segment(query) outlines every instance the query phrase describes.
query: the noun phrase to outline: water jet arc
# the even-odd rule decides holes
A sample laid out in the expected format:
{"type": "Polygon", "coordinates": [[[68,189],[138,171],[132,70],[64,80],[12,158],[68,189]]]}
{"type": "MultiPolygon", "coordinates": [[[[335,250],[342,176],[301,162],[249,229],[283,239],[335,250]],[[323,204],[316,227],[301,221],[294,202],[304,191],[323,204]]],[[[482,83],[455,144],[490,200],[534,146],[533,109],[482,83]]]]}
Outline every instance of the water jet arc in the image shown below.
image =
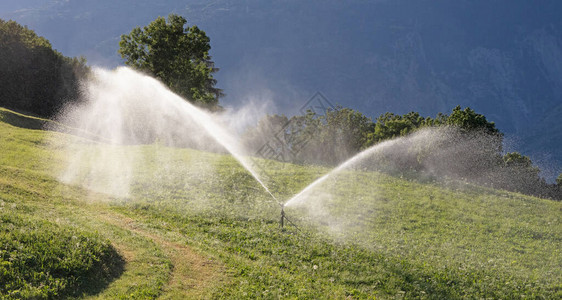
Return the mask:
{"type": "MultiPolygon", "coordinates": [[[[75,124],[77,136],[82,132],[87,132],[102,137],[108,144],[119,145],[135,143],[145,143],[143,134],[153,134],[157,137],[166,138],[173,143],[177,142],[172,134],[180,127],[185,129],[190,121],[210,138],[234,157],[276,202],[280,203],[264,183],[234,136],[216,121],[211,114],[202,110],[171,91],[163,84],[155,79],[126,67],[119,67],[114,70],[106,70],[99,68],[94,68],[93,75],[84,85],[85,101],[65,108],[59,118],[64,123],[75,124]]],[[[132,169],[134,162],[132,157],[110,157],[128,169],[132,169]]],[[[62,178],[63,182],[74,180],[79,176],[70,164],[62,178]]],[[[115,164],[107,168],[101,167],[102,177],[110,177],[116,174],[107,174],[107,172],[116,172],[115,164]]],[[[129,176],[121,176],[123,181],[118,184],[123,189],[127,189],[126,195],[131,184],[129,176]]],[[[83,157],[77,157],[76,161],[80,161],[83,157]]],[[[198,135],[194,130],[193,135],[198,135]]]]}
{"type": "Polygon", "coordinates": [[[375,152],[390,146],[396,143],[396,140],[390,140],[375,145],[357,154],[351,158],[341,164],[326,174],[316,180],[306,187],[293,197],[283,204],[283,206],[289,206],[294,205],[300,203],[304,200],[304,196],[310,192],[316,187],[335,174],[359,162],[375,152]]]}

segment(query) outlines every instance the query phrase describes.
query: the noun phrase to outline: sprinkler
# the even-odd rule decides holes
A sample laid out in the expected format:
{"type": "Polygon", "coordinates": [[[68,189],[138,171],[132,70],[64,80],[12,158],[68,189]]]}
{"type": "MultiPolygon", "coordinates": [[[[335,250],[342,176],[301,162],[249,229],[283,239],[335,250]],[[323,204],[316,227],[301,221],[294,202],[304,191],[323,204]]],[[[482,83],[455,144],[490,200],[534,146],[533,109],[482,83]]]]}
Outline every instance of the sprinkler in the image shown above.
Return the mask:
{"type": "Polygon", "coordinates": [[[284,225],[286,224],[284,223],[290,224],[299,232],[303,233],[296,224],[291,221],[285,214],[284,209],[285,204],[281,204],[281,211],[280,226],[282,231],[285,231],[284,225]]]}
{"type": "Polygon", "coordinates": [[[285,227],[284,229],[285,224],[289,224],[293,226],[297,231],[303,233],[296,224],[289,219],[286,215],[284,209],[286,203],[282,203],[278,201],[279,206],[280,204],[281,210],[280,225],[281,231],[285,231],[285,227]]]}
{"type": "Polygon", "coordinates": [[[284,227],[284,221],[286,218],[284,210],[284,205],[281,205],[281,212],[280,225],[283,230],[284,227]]]}

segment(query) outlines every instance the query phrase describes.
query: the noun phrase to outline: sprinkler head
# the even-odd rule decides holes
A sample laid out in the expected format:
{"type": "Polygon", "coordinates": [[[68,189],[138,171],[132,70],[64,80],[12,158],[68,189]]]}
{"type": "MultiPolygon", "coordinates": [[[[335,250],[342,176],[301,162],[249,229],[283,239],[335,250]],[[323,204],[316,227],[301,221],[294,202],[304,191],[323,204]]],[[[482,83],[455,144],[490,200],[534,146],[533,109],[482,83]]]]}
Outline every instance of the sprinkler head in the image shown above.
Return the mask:
{"type": "Polygon", "coordinates": [[[284,205],[281,205],[281,212],[280,225],[283,230],[284,224],[285,215],[284,210],[284,205]]]}

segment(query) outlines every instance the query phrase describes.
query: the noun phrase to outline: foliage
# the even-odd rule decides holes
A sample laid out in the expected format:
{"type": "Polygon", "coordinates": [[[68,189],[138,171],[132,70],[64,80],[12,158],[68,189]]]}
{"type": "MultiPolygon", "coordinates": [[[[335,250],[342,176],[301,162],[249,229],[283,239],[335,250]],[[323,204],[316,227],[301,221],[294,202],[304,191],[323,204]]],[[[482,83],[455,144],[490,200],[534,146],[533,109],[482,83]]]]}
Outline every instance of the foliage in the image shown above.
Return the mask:
{"type": "Polygon", "coordinates": [[[271,115],[267,114],[260,119],[255,127],[250,128],[244,133],[243,138],[248,148],[258,150],[264,145],[269,142],[268,140],[277,135],[284,129],[288,122],[288,118],[284,115],[271,115]]]}
{"type": "MultiPolygon", "coordinates": [[[[338,106],[336,109],[327,111],[325,115],[319,115],[310,111],[305,115],[297,115],[290,118],[283,116],[267,116],[260,120],[255,128],[250,128],[245,135],[246,144],[252,149],[256,149],[277,138],[283,145],[278,147],[292,149],[295,143],[305,140],[308,145],[307,149],[292,157],[291,161],[300,162],[311,162],[329,164],[336,164],[354,155],[360,151],[383,141],[408,135],[421,128],[447,126],[457,128],[469,136],[474,133],[483,133],[494,137],[493,142],[485,147],[495,154],[501,152],[501,134],[493,122],[488,122],[484,116],[467,107],[463,110],[458,106],[454,108],[451,116],[440,113],[434,118],[421,116],[416,112],[411,112],[404,115],[398,115],[388,112],[379,116],[375,122],[361,113],[352,109],[338,106]]],[[[279,157],[287,157],[285,154],[279,157]]],[[[285,149],[280,149],[281,153],[285,149]]]]}
{"type": "Polygon", "coordinates": [[[372,126],[371,120],[359,112],[348,108],[337,107],[333,110],[328,110],[325,115],[319,115],[309,110],[306,115],[294,116],[289,119],[283,115],[267,115],[258,121],[256,127],[248,129],[243,137],[247,147],[259,153],[263,147],[270,147],[275,154],[270,158],[277,158],[284,161],[326,164],[332,164],[340,162],[358,152],[367,139],[366,134],[372,126]]]}
{"type": "Polygon", "coordinates": [[[186,27],[187,20],[179,15],[170,14],[167,19],[159,17],[143,28],[136,27],[127,35],[121,35],[119,54],[125,59],[125,64],[154,76],[160,80],[176,93],[200,105],[215,109],[222,93],[220,89],[215,88],[216,80],[211,75],[217,71],[209,55],[210,45],[210,38],[196,26],[186,27]]]}
{"type": "Polygon", "coordinates": [[[486,120],[485,116],[477,113],[467,106],[463,111],[460,106],[455,107],[450,115],[438,113],[435,118],[427,117],[422,117],[418,112],[411,112],[404,115],[397,115],[388,112],[379,116],[374,125],[374,130],[368,133],[368,139],[362,148],[366,148],[382,141],[402,136],[405,136],[421,128],[427,127],[450,126],[461,130],[465,133],[482,132],[492,135],[501,135],[494,123],[486,120]]]}
{"type": "Polygon", "coordinates": [[[430,118],[423,118],[416,112],[411,112],[402,116],[387,112],[377,118],[373,130],[367,133],[367,141],[364,143],[363,148],[367,148],[381,141],[397,137],[404,136],[414,131],[419,128],[424,126],[430,122],[430,118]]]}
{"type": "Polygon", "coordinates": [[[533,175],[538,176],[539,170],[538,168],[534,167],[529,157],[522,155],[517,152],[512,152],[504,155],[503,158],[506,167],[516,168],[521,170],[521,171],[529,173],[533,175]]]}
{"type": "Polygon", "coordinates": [[[553,184],[548,184],[540,175],[540,169],[533,164],[529,157],[522,155],[516,151],[511,153],[508,153],[503,156],[503,164],[502,169],[504,172],[504,184],[502,188],[515,191],[519,191],[542,197],[562,200],[562,192],[553,184]]]}
{"type": "Polygon", "coordinates": [[[267,116],[260,120],[255,128],[250,128],[244,136],[245,144],[257,154],[272,159],[288,162],[336,165],[365,149],[387,140],[408,135],[424,128],[442,128],[443,135],[448,136],[410,151],[419,152],[417,156],[406,159],[410,154],[403,155],[400,161],[394,160],[388,161],[388,166],[381,166],[381,170],[390,171],[391,173],[428,172],[436,176],[446,176],[470,181],[476,183],[547,198],[562,199],[562,192],[555,185],[549,184],[539,175],[540,170],[533,166],[529,158],[515,153],[506,154],[502,159],[503,134],[484,116],[467,107],[463,109],[457,105],[450,115],[440,113],[434,118],[421,116],[416,112],[411,112],[404,115],[389,113],[382,114],[373,122],[361,113],[348,108],[338,107],[334,110],[328,110],[325,115],[318,115],[311,111],[304,115],[299,115],[288,118],[284,116],[267,116]],[[427,169],[427,164],[441,167],[427,169]],[[264,148],[271,152],[263,153],[264,148]]]}
{"type": "Polygon", "coordinates": [[[372,121],[361,113],[348,108],[337,107],[335,110],[327,110],[326,115],[319,117],[323,125],[320,134],[320,145],[314,145],[320,149],[324,149],[320,159],[331,164],[341,162],[359,152],[368,139],[367,134],[372,128],[372,121]]]}
{"type": "Polygon", "coordinates": [[[475,111],[468,107],[463,110],[462,111],[460,106],[456,106],[453,110],[451,114],[446,119],[445,124],[451,126],[467,131],[483,131],[489,134],[500,134],[499,130],[495,126],[494,122],[488,122],[484,115],[478,114],[475,111]]]}
{"type": "Polygon", "coordinates": [[[37,36],[34,31],[20,25],[14,21],[8,21],[0,20],[0,82],[0,105],[46,117],[52,117],[66,102],[78,100],[79,92],[79,80],[87,75],[89,70],[83,57],[77,58],[66,57],[57,51],[52,49],[50,42],[45,38],[37,36]]]}

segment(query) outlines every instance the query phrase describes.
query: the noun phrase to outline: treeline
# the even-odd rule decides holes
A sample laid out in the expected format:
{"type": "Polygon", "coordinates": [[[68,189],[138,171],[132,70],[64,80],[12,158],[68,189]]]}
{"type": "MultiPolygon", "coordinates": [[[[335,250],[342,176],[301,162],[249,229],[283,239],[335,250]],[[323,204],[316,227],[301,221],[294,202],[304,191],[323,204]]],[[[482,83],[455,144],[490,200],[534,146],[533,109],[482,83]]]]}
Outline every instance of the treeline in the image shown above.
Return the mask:
{"type": "Polygon", "coordinates": [[[73,101],[79,98],[79,80],[87,75],[89,71],[84,58],[71,58],[63,56],[60,52],[54,50],[48,40],[39,36],[32,30],[13,21],[0,20],[0,106],[33,114],[44,117],[51,117],[68,101],[73,101]]]}
{"type": "Polygon", "coordinates": [[[440,113],[433,117],[422,117],[418,112],[412,112],[402,115],[387,113],[381,115],[374,121],[357,111],[341,107],[327,111],[323,116],[310,111],[304,115],[299,115],[288,118],[283,115],[267,115],[260,120],[256,126],[247,130],[243,137],[245,145],[258,156],[288,162],[321,164],[333,166],[372,146],[397,137],[404,137],[427,128],[427,137],[402,142],[400,147],[396,146],[381,154],[374,168],[383,171],[403,175],[446,177],[468,180],[480,184],[541,197],[562,200],[562,173],[558,179],[557,184],[549,184],[539,175],[540,171],[528,157],[516,152],[503,154],[503,134],[486,117],[467,107],[463,109],[457,105],[449,115],[440,113]]]}

